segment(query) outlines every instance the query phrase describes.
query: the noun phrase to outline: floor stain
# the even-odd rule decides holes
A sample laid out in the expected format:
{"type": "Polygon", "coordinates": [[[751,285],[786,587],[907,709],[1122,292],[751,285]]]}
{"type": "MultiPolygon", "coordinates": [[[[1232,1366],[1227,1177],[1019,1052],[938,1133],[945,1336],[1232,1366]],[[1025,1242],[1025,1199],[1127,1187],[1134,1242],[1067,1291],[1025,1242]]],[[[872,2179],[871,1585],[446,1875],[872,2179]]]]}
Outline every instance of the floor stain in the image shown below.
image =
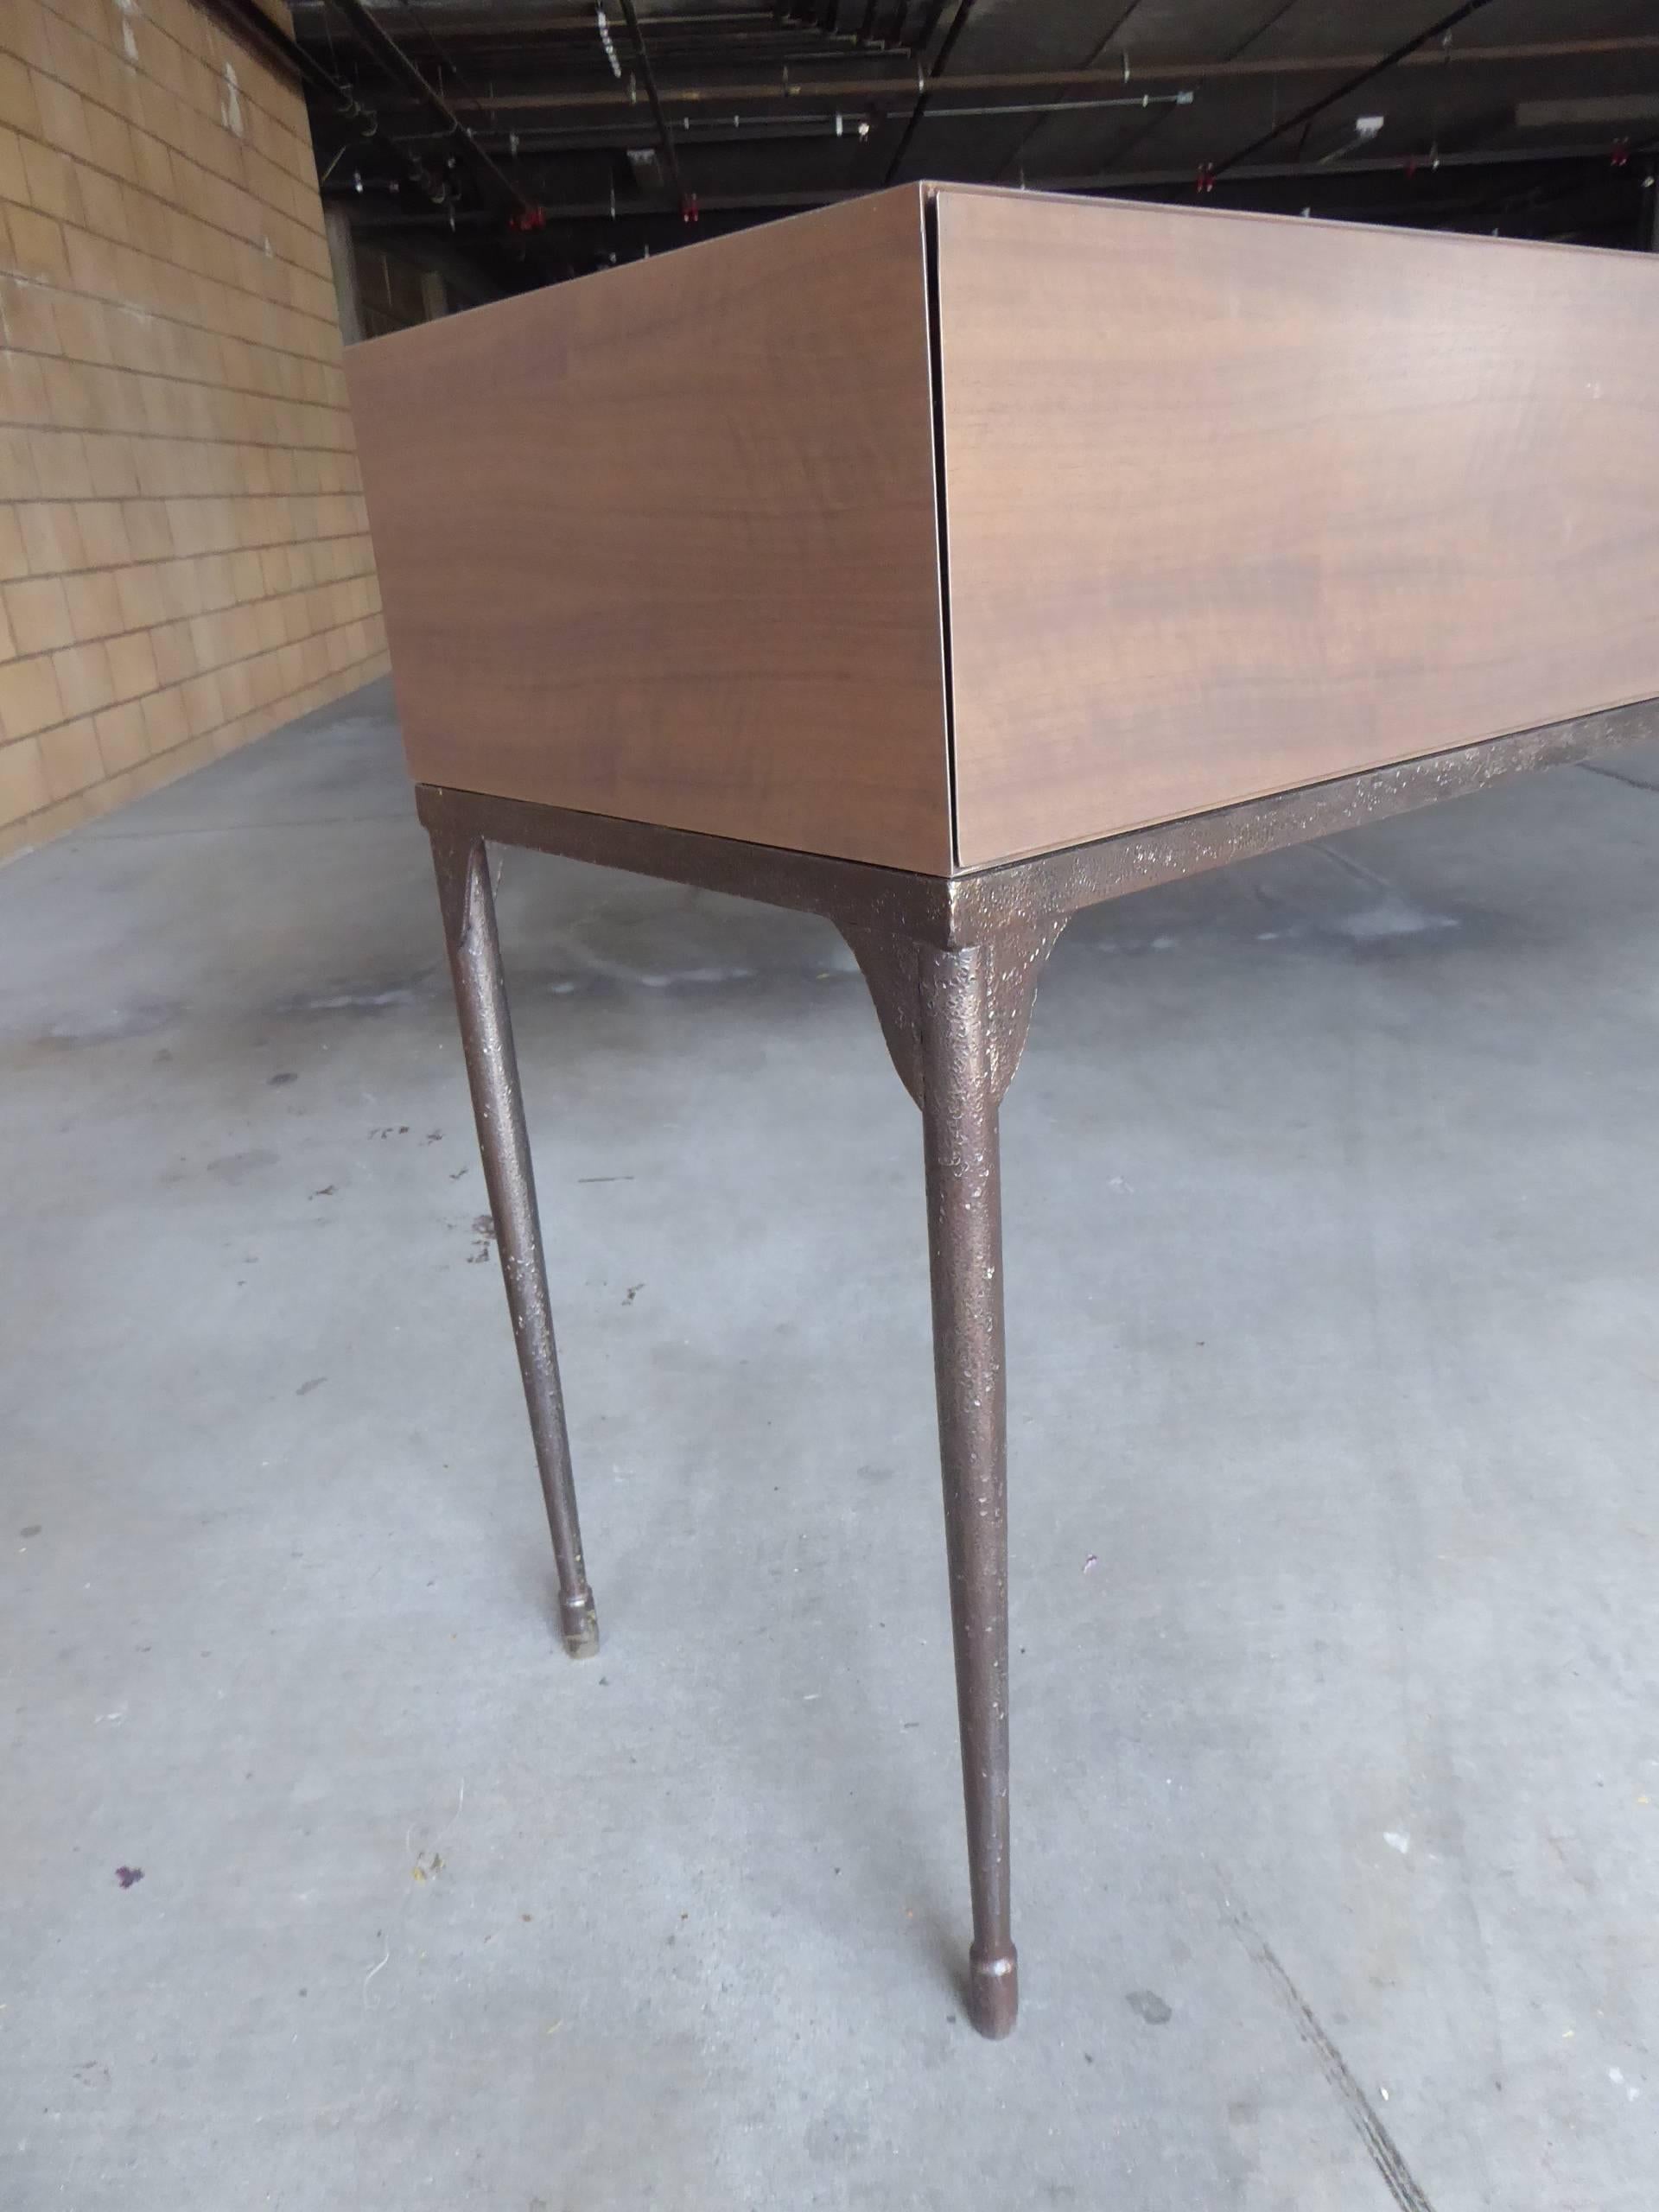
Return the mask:
{"type": "Polygon", "coordinates": [[[402,986],[378,990],[348,988],[304,997],[289,1002],[279,1010],[284,1013],[346,1012],[374,1014],[415,1004],[423,995],[431,995],[431,986],[424,982],[402,986]]]}
{"type": "Polygon", "coordinates": [[[256,1147],[232,1153],[213,1160],[207,1164],[205,1173],[223,1182],[234,1185],[238,1185],[277,1162],[280,1154],[268,1148],[256,1147]]]}
{"type": "Polygon", "coordinates": [[[1173,2008],[1155,1992],[1147,1989],[1138,1989],[1127,1993],[1126,2000],[1131,2010],[1144,2022],[1150,2025],[1160,2026],[1168,2024],[1173,2016],[1173,2008]]]}
{"type": "Polygon", "coordinates": [[[1367,907],[1332,918],[1325,926],[1357,944],[1376,944],[1429,932],[1453,930],[1460,926],[1454,918],[1429,912],[1396,896],[1389,896],[1367,907]]]}
{"type": "Polygon", "coordinates": [[[67,1049],[147,1036],[173,1023],[183,1010],[180,1002],[171,1000],[139,999],[123,1007],[63,1017],[47,1032],[46,1042],[67,1049]]]}

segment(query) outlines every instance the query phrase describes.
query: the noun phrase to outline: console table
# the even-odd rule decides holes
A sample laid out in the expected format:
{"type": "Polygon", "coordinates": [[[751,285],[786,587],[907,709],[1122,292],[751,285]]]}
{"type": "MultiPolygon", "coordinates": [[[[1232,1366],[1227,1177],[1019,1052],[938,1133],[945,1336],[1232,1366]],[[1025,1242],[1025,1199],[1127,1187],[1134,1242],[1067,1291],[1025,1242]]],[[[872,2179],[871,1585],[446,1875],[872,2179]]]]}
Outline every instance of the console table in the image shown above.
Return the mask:
{"type": "Polygon", "coordinates": [[[506,842],[819,913],[841,929],[866,976],[896,1071],[921,1110],[938,1415],[972,1900],[968,2009],[982,2033],[1006,2035],[1018,2010],[1010,1905],[1006,1429],[997,1124],[1046,959],[1071,915],[1092,903],[1466,791],[1516,772],[1659,734],[1659,264],[1637,256],[950,186],[875,194],[352,348],[347,369],[408,758],[433,849],[471,1090],[572,1654],[595,1650],[536,1198],[485,851],[506,842]]]}

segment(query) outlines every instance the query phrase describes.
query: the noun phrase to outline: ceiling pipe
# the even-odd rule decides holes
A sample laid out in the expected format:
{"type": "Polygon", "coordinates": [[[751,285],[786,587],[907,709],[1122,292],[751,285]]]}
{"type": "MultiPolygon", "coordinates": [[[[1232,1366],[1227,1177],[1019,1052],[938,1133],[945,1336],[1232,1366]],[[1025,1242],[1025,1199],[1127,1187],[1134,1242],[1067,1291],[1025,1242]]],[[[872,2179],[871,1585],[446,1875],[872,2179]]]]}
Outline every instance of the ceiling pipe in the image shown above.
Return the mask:
{"type": "MultiPolygon", "coordinates": [[[[539,218],[539,210],[474,139],[470,129],[360,0],[328,0],[328,3],[340,12],[388,73],[411,92],[456,137],[474,165],[498,194],[504,195],[518,212],[539,218]]],[[[472,105],[480,104],[474,96],[472,105]]]]}
{"type": "Polygon", "coordinates": [[[932,106],[929,111],[933,120],[941,122],[964,118],[995,118],[1123,109],[1145,110],[1164,106],[1188,106],[1193,105],[1196,96],[1191,88],[1166,92],[1146,92],[1108,97],[976,105],[932,106]]]}
{"type": "MultiPolygon", "coordinates": [[[[375,109],[361,100],[353,89],[340,79],[293,39],[253,0],[202,0],[211,13],[233,34],[251,43],[262,57],[285,68],[310,92],[327,99],[364,143],[381,136],[380,119],[375,109]]],[[[448,187],[401,140],[388,131],[385,141],[394,150],[412,181],[438,207],[444,207],[452,197],[448,187]]]]}
{"type": "MultiPolygon", "coordinates": [[[[837,108],[747,116],[739,111],[671,119],[677,145],[696,142],[691,133],[703,134],[706,143],[718,132],[727,143],[773,143],[780,134],[865,137],[881,119],[837,108]]],[[[1061,99],[1012,105],[931,107],[930,113],[935,122],[966,118],[1038,115],[1123,109],[1143,111],[1163,106],[1192,105],[1195,95],[1189,90],[1080,99],[1061,99]]],[[[508,133],[504,126],[486,126],[479,141],[512,138],[521,154],[529,156],[572,150],[622,149],[625,129],[643,133],[655,143],[654,126],[591,123],[508,133]]]]}
{"type": "MultiPolygon", "coordinates": [[[[1412,51],[1396,61],[1387,56],[1357,54],[1279,59],[1245,58],[1214,62],[1132,60],[1128,83],[1139,86],[1167,83],[1198,85],[1262,78],[1327,77],[1337,72],[1374,73],[1382,67],[1444,67],[1536,63],[1584,58],[1628,59],[1659,55],[1659,35],[1632,35],[1625,37],[1554,41],[1516,45],[1455,46],[1445,52],[1412,51]]],[[[881,74],[798,76],[658,87],[664,106],[715,105],[725,107],[756,101],[836,99],[856,101],[915,96],[917,83],[914,69],[881,74]]],[[[957,73],[949,79],[950,91],[962,94],[1123,88],[1122,65],[1106,69],[957,73]]],[[[515,110],[606,108],[632,104],[625,86],[591,89],[452,97],[455,107],[515,110]]]]}
{"type": "MultiPolygon", "coordinates": [[[[1436,169],[1519,168],[1572,163],[1606,164],[1610,149],[1605,145],[1522,149],[1365,157],[1345,162],[1339,171],[1313,170],[1301,162],[1261,163],[1231,171],[1233,183],[1295,180],[1327,181],[1367,175],[1389,173],[1428,175],[1436,169]]],[[[1192,168],[1055,178],[1030,188],[1033,192],[1108,197],[1165,189],[1192,189],[1192,168]]],[[[703,213],[781,214],[867,197],[868,188],[848,188],[810,192],[719,194],[702,198],[703,213]]],[[[672,210],[645,205],[619,212],[608,200],[566,204],[549,210],[551,223],[612,220],[622,211],[635,219],[661,219],[672,210]]],[[[410,219],[389,214],[373,227],[393,230],[407,220],[413,228],[436,219],[422,215],[410,219]]],[[[1630,148],[1630,162],[1649,157],[1656,149],[1644,143],[1630,148]]]]}

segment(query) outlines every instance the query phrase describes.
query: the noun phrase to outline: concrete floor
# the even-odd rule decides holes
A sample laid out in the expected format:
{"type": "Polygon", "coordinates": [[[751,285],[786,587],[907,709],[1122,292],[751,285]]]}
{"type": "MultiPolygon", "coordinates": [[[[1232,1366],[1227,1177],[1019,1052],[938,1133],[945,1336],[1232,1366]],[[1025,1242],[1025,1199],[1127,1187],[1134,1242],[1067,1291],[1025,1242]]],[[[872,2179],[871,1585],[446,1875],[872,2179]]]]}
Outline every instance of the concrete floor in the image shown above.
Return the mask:
{"type": "Polygon", "coordinates": [[[512,2212],[959,2207],[1650,2209],[1659,2199],[1659,755],[1567,771],[1082,918],[1060,944],[1005,1119],[1013,1417],[1016,1916],[1026,2010],[1011,2044],[981,2044],[958,2015],[965,1883],[933,1440],[918,1130],[839,940],[815,921],[511,855],[501,893],[604,1654],[572,1667],[550,1631],[550,1562],[483,1205],[427,863],[378,689],[0,873],[1,1292],[0,1650],[9,1723],[0,1810],[0,2205],[118,2212],[481,2205],[512,2212]]]}

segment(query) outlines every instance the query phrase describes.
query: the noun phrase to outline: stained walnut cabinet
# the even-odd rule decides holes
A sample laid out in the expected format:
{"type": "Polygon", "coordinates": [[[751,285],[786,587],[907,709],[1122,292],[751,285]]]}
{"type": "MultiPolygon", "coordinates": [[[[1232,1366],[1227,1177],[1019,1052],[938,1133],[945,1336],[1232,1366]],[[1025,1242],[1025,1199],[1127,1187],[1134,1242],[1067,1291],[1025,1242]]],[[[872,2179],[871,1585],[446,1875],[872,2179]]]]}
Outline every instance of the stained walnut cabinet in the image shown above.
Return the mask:
{"type": "Polygon", "coordinates": [[[1635,255],[967,188],[905,187],[573,282],[351,348],[348,371],[409,760],[416,779],[938,874],[967,871],[1659,694],[1659,633],[1649,583],[1659,554],[1659,261],[1635,255]]]}

